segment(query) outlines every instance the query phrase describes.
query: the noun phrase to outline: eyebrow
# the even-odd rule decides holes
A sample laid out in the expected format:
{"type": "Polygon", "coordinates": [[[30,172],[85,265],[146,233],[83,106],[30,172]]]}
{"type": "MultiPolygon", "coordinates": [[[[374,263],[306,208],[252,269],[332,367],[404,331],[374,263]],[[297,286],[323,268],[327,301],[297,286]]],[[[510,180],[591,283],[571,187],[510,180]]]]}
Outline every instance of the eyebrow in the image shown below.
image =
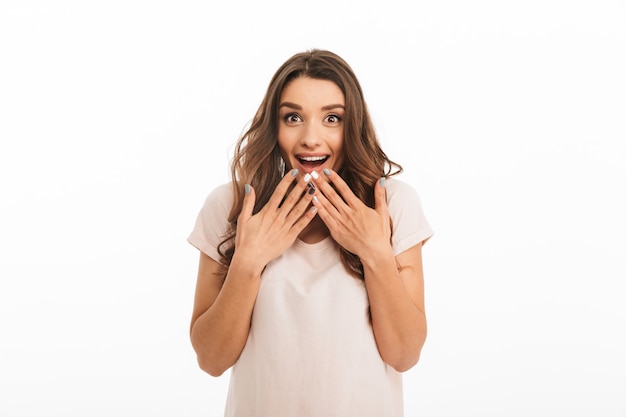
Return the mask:
{"type": "MultiPolygon", "coordinates": [[[[284,102],[279,105],[279,109],[283,107],[286,107],[297,110],[302,110],[302,106],[299,105],[291,102],[284,102]]],[[[338,108],[344,109],[345,111],[345,106],[342,104],[337,104],[332,104],[326,105],[321,108],[323,110],[330,110],[338,108]]]]}

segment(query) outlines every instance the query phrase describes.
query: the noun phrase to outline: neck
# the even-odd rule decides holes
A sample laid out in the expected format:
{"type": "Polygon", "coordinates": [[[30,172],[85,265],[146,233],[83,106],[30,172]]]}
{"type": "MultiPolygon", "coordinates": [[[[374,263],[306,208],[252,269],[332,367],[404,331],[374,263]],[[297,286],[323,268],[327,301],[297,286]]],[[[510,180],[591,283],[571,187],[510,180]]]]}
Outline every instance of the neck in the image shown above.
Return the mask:
{"type": "Polygon", "coordinates": [[[298,238],[302,241],[310,244],[317,243],[321,241],[326,238],[329,234],[328,228],[326,226],[319,216],[316,216],[305,228],[299,235],[298,238]]]}

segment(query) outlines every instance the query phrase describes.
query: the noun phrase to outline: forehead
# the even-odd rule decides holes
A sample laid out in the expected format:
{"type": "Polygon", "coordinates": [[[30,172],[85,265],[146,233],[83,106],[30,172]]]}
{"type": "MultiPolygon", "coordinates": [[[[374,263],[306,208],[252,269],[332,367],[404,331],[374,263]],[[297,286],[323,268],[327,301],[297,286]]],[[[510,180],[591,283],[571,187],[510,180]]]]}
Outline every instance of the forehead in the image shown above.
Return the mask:
{"type": "Polygon", "coordinates": [[[291,102],[299,104],[309,104],[313,105],[318,104],[322,105],[333,104],[345,104],[345,97],[339,86],[332,81],[307,77],[298,77],[287,84],[281,93],[280,102],[291,102]]]}

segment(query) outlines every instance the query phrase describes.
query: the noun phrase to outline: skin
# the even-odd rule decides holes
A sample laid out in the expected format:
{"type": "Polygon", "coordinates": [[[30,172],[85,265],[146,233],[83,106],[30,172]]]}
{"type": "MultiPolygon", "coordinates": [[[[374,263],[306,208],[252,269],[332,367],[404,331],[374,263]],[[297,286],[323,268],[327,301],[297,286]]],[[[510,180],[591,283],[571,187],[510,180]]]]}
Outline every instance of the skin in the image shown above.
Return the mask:
{"type": "MultiPolygon", "coordinates": [[[[337,85],[330,81],[301,77],[294,80],[285,87],[282,93],[279,108],[278,137],[278,144],[284,161],[288,168],[296,169],[301,173],[321,172],[325,169],[339,169],[343,161],[343,123],[345,100],[343,93],[337,85]],[[313,167],[305,166],[300,158],[305,157],[323,157],[327,158],[323,164],[313,167]]],[[[330,233],[320,217],[315,217],[311,224],[307,226],[299,238],[307,243],[315,243],[325,238],[330,233]]]]}
{"type": "Polygon", "coordinates": [[[426,337],[426,330],[421,243],[394,257],[390,241],[391,230],[384,186],[379,181],[375,187],[375,209],[369,208],[354,195],[348,186],[335,172],[343,161],[343,92],[331,81],[300,77],[287,84],[281,95],[278,128],[278,144],[287,167],[291,169],[280,182],[267,205],[253,217],[255,196],[253,187],[247,194],[238,220],[235,252],[223,284],[215,275],[220,265],[202,252],[200,257],[191,327],[191,340],[201,368],[213,376],[220,375],[235,363],[245,345],[249,332],[252,313],[264,267],[291,246],[297,238],[309,243],[319,242],[330,234],[334,240],[361,259],[371,311],[374,335],[382,359],[401,373],[416,365],[426,337]],[[303,162],[301,157],[326,157],[323,164],[313,167],[303,162]],[[315,192],[310,195],[308,183],[315,184],[315,192]],[[294,182],[296,186],[287,194],[288,187],[294,182]],[[287,193],[284,203],[279,207],[280,202],[287,193]]]}

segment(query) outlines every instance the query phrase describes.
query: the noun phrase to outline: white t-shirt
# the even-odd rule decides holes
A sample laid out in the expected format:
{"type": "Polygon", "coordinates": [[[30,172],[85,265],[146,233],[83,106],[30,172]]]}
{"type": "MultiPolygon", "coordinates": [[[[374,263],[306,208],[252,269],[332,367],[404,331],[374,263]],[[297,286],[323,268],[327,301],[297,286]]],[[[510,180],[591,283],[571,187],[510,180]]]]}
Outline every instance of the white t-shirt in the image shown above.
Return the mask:
{"type": "MultiPolygon", "coordinates": [[[[267,265],[262,275],[247,342],[238,360],[231,369],[230,384],[225,413],[226,417],[400,417],[403,413],[402,375],[383,362],[378,351],[368,313],[369,304],[364,282],[350,275],[341,264],[337,244],[329,237],[315,244],[308,244],[298,240],[280,256],[267,265]]],[[[386,181],[387,199],[393,226],[392,246],[396,255],[429,238],[433,233],[424,215],[419,197],[411,186],[392,177],[386,181]]],[[[187,241],[215,260],[220,261],[217,248],[228,227],[227,219],[233,200],[231,184],[223,184],[209,194],[187,241]]]]}

